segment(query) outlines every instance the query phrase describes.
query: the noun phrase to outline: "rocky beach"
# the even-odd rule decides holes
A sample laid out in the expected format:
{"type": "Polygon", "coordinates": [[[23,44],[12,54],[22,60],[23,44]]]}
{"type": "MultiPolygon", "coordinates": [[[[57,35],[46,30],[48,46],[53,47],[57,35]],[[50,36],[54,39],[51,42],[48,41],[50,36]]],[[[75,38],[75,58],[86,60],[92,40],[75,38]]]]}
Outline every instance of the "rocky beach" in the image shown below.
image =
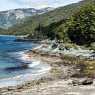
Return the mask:
{"type": "MultiPolygon", "coordinates": [[[[43,65],[46,64],[50,65],[50,68],[45,68],[45,70],[46,72],[43,71],[42,75],[37,75],[38,79],[34,80],[31,78],[33,77],[32,75],[26,76],[30,79],[29,80],[25,79],[25,82],[22,83],[15,86],[11,86],[5,87],[0,88],[0,94],[3,95],[59,95],[94,95],[95,93],[95,81],[93,77],[91,76],[87,76],[82,69],[81,66],[85,66],[80,63],[80,62],[84,62],[83,59],[79,58],[77,60],[75,56],[73,56],[74,58],[74,60],[71,56],[68,57],[61,53],[58,47],[52,45],[52,47],[51,49],[51,45],[45,44],[41,44],[41,45],[36,47],[31,50],[27,50],[27,51],[23,53],[22,58],[25,62],[25,60],[28,62],[35,60],[37,61],[34,64],[35,65],[39,64],[40,61],[43,65]],[[73,61],[71,60],[73,59],[73,61]]],[[[82,55],[83,53],[84,52],[88,50],[82,50],[82,55]]],[[[92,55],[92,51],[87,52],[92,55]]],[[[33,64],[31,64],[30,63],[29,67],[32,67],[33,64]]],[[[78,50],[77,52],[79,52],[78,50]]],[[[91,58],[90,60],[92,60],[91,58]]]]}
{"type": "Polygon", "coordinates": [[[95,95],[95,0],[2,0],[0,3],[0,60],[0,95],[95,95]]]}

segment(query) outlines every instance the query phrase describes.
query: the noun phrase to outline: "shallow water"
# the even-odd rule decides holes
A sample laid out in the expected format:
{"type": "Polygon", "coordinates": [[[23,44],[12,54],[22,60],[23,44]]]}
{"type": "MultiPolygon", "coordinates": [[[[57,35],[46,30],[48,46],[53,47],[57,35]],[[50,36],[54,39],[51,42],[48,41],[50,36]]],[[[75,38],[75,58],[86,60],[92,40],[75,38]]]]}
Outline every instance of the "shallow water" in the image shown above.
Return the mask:
{"type": "Polygon", "coordinates": [[[38,62],[31,62],[33,61],[29,62],[26,61],[21,59],[21,57],[24,52],[25,51],[32,48],[36,46],[38,44],[34,44],[31,42],[18,42],[14,40],[16,39],[15,36],[6,36],[0,35],[0,79],[4,78],[2,79],[7,78],[14,77],[25,74],[40,74],[38,73],[43,72],[44,69],[47,68],[47,65],[43,65],[41,64],[37,61],[38,62]],[[18,67],[22,64],[28,64],[31,63],[29,66],[31,67],[27,69],[22,69],[18,67]],[[7,69],[9,68],[16,68],[14,69],[7,69]]]}

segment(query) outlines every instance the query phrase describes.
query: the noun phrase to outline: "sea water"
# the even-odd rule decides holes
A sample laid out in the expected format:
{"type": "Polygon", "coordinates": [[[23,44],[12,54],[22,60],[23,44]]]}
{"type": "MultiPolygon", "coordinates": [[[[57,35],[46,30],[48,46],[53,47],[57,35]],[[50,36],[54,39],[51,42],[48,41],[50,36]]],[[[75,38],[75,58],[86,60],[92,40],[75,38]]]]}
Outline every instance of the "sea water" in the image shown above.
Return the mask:
{"type": "Polygon", "coordinates": [[[22,55],[22,53],[30,49],[31,49],[37,45],[38,44],[35,44],[29,41],[29,42],[27,41],[23,42],[25,41],[20,42],[22,41],[18,42],[20,41],[16,41],[16,37],[14,36],[9,36],[7,35],[3,36],[5,35],[0,35],[0,79],[11,78],[9,77],[14,77],[27,74],[35,74],[35,75],[42,71],[46,68],[47,68],[46,65],[44,65],[37,61],[33,62],[31,61],[30,63],[26,61],[21,60],[20,58],[22,55]],[[19,68],[19,66],[23,65],[21,64],[29,64],[30,68],[24,69],[19,68]],[[15,68],[13,69],[8,69],[10,68],[15,68]]]}

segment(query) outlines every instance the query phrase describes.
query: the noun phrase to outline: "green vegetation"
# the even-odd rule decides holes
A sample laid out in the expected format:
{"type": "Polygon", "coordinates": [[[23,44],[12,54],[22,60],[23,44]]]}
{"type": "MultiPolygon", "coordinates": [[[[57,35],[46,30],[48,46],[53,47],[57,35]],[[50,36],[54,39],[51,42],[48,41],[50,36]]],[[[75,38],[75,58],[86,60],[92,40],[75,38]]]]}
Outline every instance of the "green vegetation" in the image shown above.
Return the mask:
{"type": "Polygon", "coordinates": [[[60,67],[62,66],[58,67],[60,66],[55,66],[54,68],[53,66],[50,72],[51,73],[53,78],[56,79],[58,78],[59,79],[63,77],[64,73],[63,69],[60,67]]]}
{"type": "Polygon", "coordinates": [[[95,50],[95,42],[92,42],[90,46],[90,49],[95,50]]]}
{"type": "Polygon", "coordinates": [[[40,23],[42,27],[47,27],[51,25],[53,25],[53,23],[56,23],[62,20],[67,18],[68,17],[72,14],[74,14],[72,13],[76,10],[75,9],[77,10],[77,7],[79,10],[79,8],[78,4],[72,4],[67,6],[59,8],[58,8],[54,10],[44,14],[38,15],[31,17],[25,19],[23,24],[22,22],[19,24],[17,24],[7,30],[7,32],[5,31],[4,33],[4,31],[0,33],[9,34],[21,35],[26,34],[32,34],[30,35],[34,34],[35,30],[37,33],[36,29],[39,27],[39,23],[40,23]]]}
{"type": "Polygon", "coordinates": [[[68,36],[71,40],[72,41],[78,44],[84,44],[82,45],[86,44],[90,44],[95,41],[95,6],[93,5],[87,5],[83,7],[82,7],[79,12],[77,12],[72,16],[71,17],[67,22],[67,29],[66,33],[68,33],[68,36]]]}
{"type": "Polygon", "coordinates": [[[46,32],[48,37],[53,37],[51,38],[57,37],[57,39],[62,40],[64,42],[71,42],[81,45],[85,45],[85,44],[89,45],[93,42],[95,42],[95,6],[92,4],[88,4],[86,5],[81,7],[80,10],[75,13],[71,16],[65,20],[62,20],[56,23],[53,23],[48,26],[49,27],[44,27],[46,28],[42,30],[45,32],[46,32]],[[52,35],[55,37],[50,36],[52,35]]]}
{"type": "Polygon", "coordinates": [[[95,60],[90,61],[92,60],[87,60],[89,61],[84,61],[84,63],[82,63],[82,67],[84,64],[83,72],[85,76],[91,77],[95,77],[95,60]]]}
{"type": "Polygon", "coordinates": [[[94,3],[95,5],[95,0],[84,0],[78,3],[72,4],[64,7],[58,8],[54,10],[44,14],[38,15],[31,17],[25,19],[24,24],[22,21],[21,23],[16,25],[12,27],[7,30],[0,29],[0,33],[2,34],[17,35],[22,35],[29,34],[29,38],[36,39],[44,39],[48,38],[52,39],[57,38],[57,39],[62,41],[63,42],[70,42],[75,43],[81,45],[89,45],[93,42],[95,41],[95,10],[94,3]]]}

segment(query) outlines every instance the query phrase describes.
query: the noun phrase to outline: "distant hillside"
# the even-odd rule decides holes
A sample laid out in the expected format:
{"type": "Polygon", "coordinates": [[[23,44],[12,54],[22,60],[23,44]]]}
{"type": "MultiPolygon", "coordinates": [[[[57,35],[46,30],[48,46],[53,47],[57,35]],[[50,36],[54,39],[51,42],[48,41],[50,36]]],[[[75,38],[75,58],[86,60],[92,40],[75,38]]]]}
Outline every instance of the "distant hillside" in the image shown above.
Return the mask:
{"type": "Polygon", "coordinates": [[[23,19],[27,18],[25,17],[35,16],[36,15],[45,13],[53,9],[51,8],[47,7],[49,8],[39,9],[40,10],[32,8],[20,9],[16,9],[5,11],[0,12],[0,28],[7,28],[17,23],[17,24],[23,21],[23,19]]]}
{"type": "MultiPolygon", "coordinates": [[[[72,4],[62,7],[56,9],[46,13],[39,15],[39,14],[35,16],[29,17],[25,19],[24,23],[16,24],[16,25],[12,27],[7,30],[4,31],[6,32],[2,31],[1,30],[1,34],[11,34],[20,35],[25,34],[40,34],[42,33],[37,33],[34,31],[38,31],[39,23],[41,27],[47,27],[53,24],[54,23],[60,22],[61,20],[63,21],[72,15],[74,13],[80,9],[80,7],[84,6],[85,4],[90,3],[94,4],[95,2],[95,0],[84,0],[82,1],[81,1],[77,3],[72,4]]],[[[56,26],[57,27],[52,27],[54,28],[58,27],[56,26]]],[[[65,22],[61,22],[63,23],[65,22]]]]}

